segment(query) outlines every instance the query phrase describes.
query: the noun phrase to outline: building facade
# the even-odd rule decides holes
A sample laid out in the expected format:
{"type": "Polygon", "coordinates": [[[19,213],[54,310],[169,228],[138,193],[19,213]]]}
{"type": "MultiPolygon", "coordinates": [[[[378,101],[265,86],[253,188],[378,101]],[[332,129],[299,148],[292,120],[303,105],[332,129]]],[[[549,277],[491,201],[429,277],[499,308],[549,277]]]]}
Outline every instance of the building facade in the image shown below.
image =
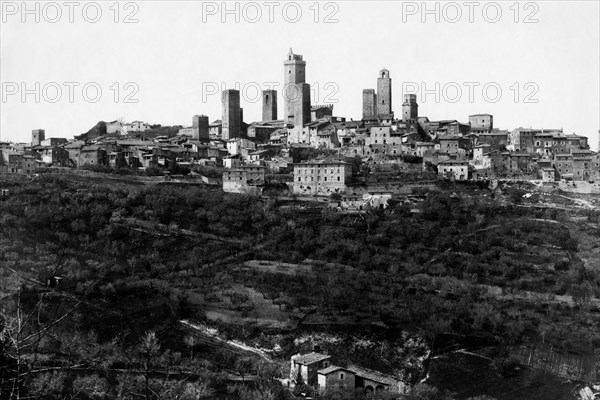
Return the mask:
{"type": "Polygon", "coordinates": [[[294,165],[294,179],[293,192],[296,194],[328,196],[334,193],[343,193],[352,175],[352,170],[351,165],[341,161],[309,161],[294,165]]]}

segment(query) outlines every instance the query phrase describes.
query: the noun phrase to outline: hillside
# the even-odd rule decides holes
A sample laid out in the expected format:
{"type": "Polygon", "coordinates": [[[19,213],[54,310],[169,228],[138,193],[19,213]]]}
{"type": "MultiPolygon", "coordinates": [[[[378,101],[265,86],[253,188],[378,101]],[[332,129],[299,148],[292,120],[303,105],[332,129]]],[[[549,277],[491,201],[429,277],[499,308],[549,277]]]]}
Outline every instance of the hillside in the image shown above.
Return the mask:
{"type": "MultiPolygon", "coordinates": [[[[21,373],[22,393],[35,393],[35,389],[52,381],[58,394],[73,393],[83,379],[93,379],[111,399],[127,380],[146,375],[146,389],[186,392],[190,382],[220,398],[244,398],[241,388],[229,389],[227,374],[239,375],[239,357],[253,359],[251,371],[255,376],[284,377],[290,354],[320,346],[342,362],[359,364],[417,383],[428,374],[431,362],[458,349],[484,349],[497,366],[511,361],[516,346],[545,347],[567,354],[598,354],[600,346],[600,215],[592,198],[583,202],[508,185],[492,191],[479,185],[448,185],[441,191],[398,201],[391,208],[360,214],[347,214],[242,195],[232,195],[208,188],[89,183],[44,177],[33,182],[3,182],[10,194],[0,199],[0,284],[4,338],[0,343],[8,367],[12,357],[19,357],[21,372],[6,369],[3,390],[15,373],[21,373]],[[261,354],[267,355],[277,368],[264,373],[261,354]],[[19,315],[23,330],[14,331],[19,315]]],[[[575,381],[598,377],[597,362],[570,374],[575,381]]],[[[270,378],[253,388],[284,394],[270,378]]],[[[459,400],[478,393],[455,386],[459,400]]],[[[434,379],[433,384],[445,388],[444,380],[434,379]]],[[[129,397],[136,399],[134,384],[129,397]]]]}

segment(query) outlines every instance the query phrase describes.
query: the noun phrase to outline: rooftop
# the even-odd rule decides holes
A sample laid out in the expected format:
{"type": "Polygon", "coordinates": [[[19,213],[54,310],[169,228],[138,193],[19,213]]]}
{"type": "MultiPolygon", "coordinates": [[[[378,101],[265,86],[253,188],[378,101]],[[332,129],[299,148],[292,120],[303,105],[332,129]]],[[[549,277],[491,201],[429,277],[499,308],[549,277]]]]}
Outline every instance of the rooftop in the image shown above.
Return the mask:
{"type": "Polygon", "coordinates": [[[468,161],[464,160],[448,160],[438,163],[441,165],[468,165],[469,163],[468,161]]]}
{"type": "Polygon", "coordinates": [[[312,352],[311,353],[300,355],[294,359],[294,362],[298,364],[308,365],[332,358],[330,356],[318,353],[312,352]]]}
{"type": "Polygon", "coordinates": [[[318,373],[323,375],[327,375],[333,372],[340,370],[344,370],[352,372],[354,372],[349,369],[338,366],[332,365],[332,366],[319,370],[318,373]]]}
{"type": "Polygon", "coordinates": [[[354,372],[358,376],[380,383],[393,386],[397,384],[398,382],[392,378],[376,371],[371,370],[361,367],[354,365],[348,367],[348,371],[354,372]]]}

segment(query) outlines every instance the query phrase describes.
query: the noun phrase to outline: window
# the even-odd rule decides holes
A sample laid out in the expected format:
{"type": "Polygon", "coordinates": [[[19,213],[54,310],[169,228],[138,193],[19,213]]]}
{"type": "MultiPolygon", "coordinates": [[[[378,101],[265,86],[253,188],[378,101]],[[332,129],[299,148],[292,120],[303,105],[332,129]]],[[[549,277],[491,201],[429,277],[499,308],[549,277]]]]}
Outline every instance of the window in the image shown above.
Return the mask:
{"type": "Polygon", "coordinates": [[[345,379],[344,373],[340,373],[340,378],[341,380],[345,379]]]}

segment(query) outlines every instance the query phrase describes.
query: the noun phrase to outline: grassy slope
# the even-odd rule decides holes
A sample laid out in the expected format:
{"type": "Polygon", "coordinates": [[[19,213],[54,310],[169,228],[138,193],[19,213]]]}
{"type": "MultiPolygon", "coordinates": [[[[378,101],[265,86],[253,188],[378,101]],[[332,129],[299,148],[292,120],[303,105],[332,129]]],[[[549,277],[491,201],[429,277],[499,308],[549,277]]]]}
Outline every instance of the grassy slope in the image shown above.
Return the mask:
{"type": "MultiPolygon", "coordinates": [[[[400,329],[422,334],[433,351],[442,351],[456,344],[549,343],[569,351],[588,352],[600,347],[599,312],[588,309],[595,304],[589,299],[599,297],[598,234],[598,213],[573,207],[568,200],[541,194],[525,200],[508,189],[500,193],[454,187],[440,195],[432,195],[420,202],[421,214],[413,215],[401,205],[393,211],[358,216],[327,213],[307,214],[278,209],[275,203],[199,189],[92,185],[60,180],[43,180],[39,182],[11,184],[11,196],[1,202],[1,263],[43,283],[54,274],[63,276],[61,291],[85,300],[86,308],[73,317],[72,325],[81,331],[96,330],[104,340],[116,336],[135,338],[149,328],[157,329],[181,350],[175,322],[183,317],[199,320],[224,316],[231,323],[219,325],[224,333],[267,348],[283,345],[282,355],[302,347],[290,341],[301,332],[328,332],[334,323],[374,341],[385,337],[392,344],[407,338],[394,333],[400,329]],[[285,274],[248,267],[247,259],[267,259],[301,263],[306,258],[347,265],[344,270],[337,265],[309,264],[310,273],[285,274]],[[543,302],[520,291],[575,296],[580,307],[574,307],[567,296],[543,302]],[[264,323],[277,330],[268,335],[264,323]],[[149,222],[143,230],[135,221],[149,222]],[[182,234],[182,228],[199,234],[182,234]],[[527,202],[515,208],[514,201],[527,202]],[[389,328],[367,328],[375,324],[389,328]],[[558,208],[544,208],[553,203],[558,208]]],[[[11,271],[2,269],[2,298],[16,290],[11,271]]],[[[391,360],[369,359],[369,366],[389,370],[391,360]]],[[[43,287],[30,281],[28,286],[44,291],[43,287]]],[[[366,361],[360,351],[353,356],[366,361]]]]}

